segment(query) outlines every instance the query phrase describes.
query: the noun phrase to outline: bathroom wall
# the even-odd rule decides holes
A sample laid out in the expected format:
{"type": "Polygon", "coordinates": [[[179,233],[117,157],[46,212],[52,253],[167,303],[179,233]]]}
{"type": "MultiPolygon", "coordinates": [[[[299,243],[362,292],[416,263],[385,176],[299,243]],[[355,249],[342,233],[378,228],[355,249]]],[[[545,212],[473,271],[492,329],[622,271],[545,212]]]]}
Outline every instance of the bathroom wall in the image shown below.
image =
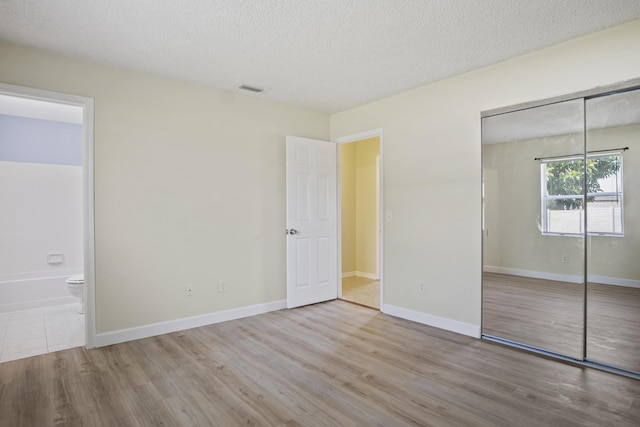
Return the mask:
{"type": "Polygon", "coordinates": [[[76,302],[68,293],[65,280],[69,275],[81,273],[83,261],[82,215],[82,125],[0,114],[0,207],[0,302],[0,312],[4,312],[76,302]]]}

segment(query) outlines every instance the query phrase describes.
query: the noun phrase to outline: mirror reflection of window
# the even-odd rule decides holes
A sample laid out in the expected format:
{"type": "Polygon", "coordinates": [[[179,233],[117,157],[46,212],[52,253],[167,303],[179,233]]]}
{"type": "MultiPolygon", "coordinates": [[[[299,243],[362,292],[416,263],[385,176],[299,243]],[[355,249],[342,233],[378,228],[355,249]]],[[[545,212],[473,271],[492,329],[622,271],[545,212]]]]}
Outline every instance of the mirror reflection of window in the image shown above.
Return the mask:
{"type": "MultiPolygon", "coordinates": [[[[584,159],[578,156],[545,160],[541,162],[542,196],[542,234],[579,235],[584,234],[584,175],[584,159]]],[[[589,235],[623,235],[622,153],[612,153],[587,155],[586,176],[587,229],[589,235]]]]}

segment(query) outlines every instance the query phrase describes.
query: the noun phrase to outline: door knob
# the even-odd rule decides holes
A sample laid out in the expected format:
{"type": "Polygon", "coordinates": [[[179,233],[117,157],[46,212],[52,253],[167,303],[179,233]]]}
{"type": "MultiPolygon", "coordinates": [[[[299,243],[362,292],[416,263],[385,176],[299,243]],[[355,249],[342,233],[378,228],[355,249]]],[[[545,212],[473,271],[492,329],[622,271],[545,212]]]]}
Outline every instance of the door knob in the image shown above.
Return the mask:
{"type": "Polygon", "coordinates": [[[298,231],[295,229],[289,229],[288,231],[287,229],[287,234],[293,235],[298,234],[298,231]]]}

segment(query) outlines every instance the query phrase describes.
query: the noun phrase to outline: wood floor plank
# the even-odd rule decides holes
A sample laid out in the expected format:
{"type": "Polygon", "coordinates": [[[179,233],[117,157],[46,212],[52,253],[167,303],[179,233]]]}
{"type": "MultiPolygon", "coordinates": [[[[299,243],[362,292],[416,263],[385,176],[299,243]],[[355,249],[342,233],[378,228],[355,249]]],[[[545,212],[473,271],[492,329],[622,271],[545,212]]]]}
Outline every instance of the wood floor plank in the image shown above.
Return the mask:
{"type": "MultiPolygon", "coordinates": [[[[52,404],[51,399],[51,375],[45,359],[37,358],[23,359],[5,363],[13,365],[14,371],[6,374],[14,381],[3,383],[0,389],[0,423],[9,426],[41,426],[51,425],[52,404]],[[32,410],[37,406],[38,410],[32,410]]],[[[0,369],[0,377],[4,377],[4,373],[0,369]]]]}
{"type": "Polygon", "coordinates": [[[0,364],[0,425],[14,426],[194,426],[492,426],[604,426],[640,426],[640,381],[564,363],[488,342],[432,328],[341,301],[331,302],[261,315],[92,350],[78,348],[0,364]]]}

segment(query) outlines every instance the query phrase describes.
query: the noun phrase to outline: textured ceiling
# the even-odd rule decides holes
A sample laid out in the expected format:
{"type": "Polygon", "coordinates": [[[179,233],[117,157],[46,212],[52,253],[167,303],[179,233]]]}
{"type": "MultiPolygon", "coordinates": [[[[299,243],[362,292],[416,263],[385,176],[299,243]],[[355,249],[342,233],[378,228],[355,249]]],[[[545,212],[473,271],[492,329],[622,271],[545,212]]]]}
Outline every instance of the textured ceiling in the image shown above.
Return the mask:
{"type": "Polygon", "coordinates": [[[588,99],[585,104],[581,98],[508,113],[484,118],[482,126],[482,144],[491,144],[518,141],[579,133],[585,130],[585,119],[587,130],[601,129],[640,124],[640,90],[634,90],[615,94],[588,99]]]}
{"type": "Polygon", "coordinates": [[[266,88],[265,93],[253,96],[331,113],[340,111],[608,27],[640,18],[639,0],[237,0],[0,0],[0,39],[33,46],[112,65],[173,77],[233,91],[243,84],[266,88]]]}

